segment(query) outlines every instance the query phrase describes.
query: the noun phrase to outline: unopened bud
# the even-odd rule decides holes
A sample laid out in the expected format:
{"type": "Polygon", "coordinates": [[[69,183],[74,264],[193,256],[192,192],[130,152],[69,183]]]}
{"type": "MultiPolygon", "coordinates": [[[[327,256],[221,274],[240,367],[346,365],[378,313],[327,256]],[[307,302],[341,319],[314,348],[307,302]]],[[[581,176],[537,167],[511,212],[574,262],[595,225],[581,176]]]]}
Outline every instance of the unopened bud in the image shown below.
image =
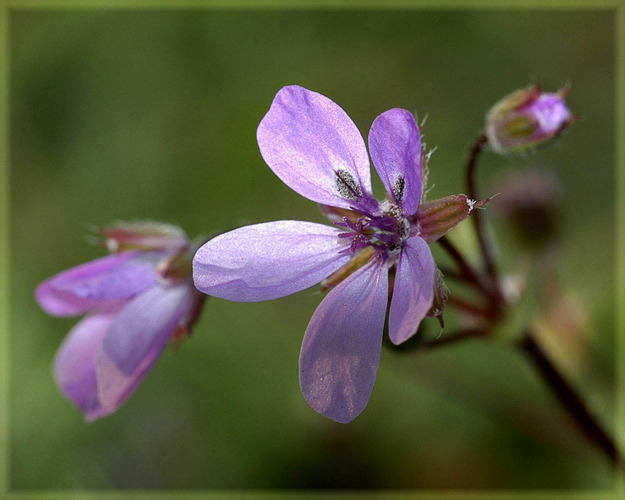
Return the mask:
{"type": "Polygon", "coordinates": [[[477,202],[470,200],[465,194],[460,194],[425,202],[420,205],[416,215],[416,219],[419,225],[419,236],[425,240],[428,244],[433,242],[440,238],[458,224],[468,218],[472,211],[476,208],[485,204],[488,200],[477,202]]]}
{"type": "Polygon", "coordinates": [[[493,150],[499,153],[521,152],[530,150],[549,141],[560,134],[566,127],[579,117],[572,114],[565,102],[565,97],[569,89],[564,88],[556,93],[543,93],[539,85],[535,85],[515,92],[505,97],[495,104],[488,113],[486,119],[486,133],[489,143],[493,150]]]}
{"type": "Polygon", "coordinates": [[[188,240],[186,234],[177,226],[155,222],[145,221],[137,221],[135,222],[119,222],[109,227],[101,228],[98,232],[104,239],[105,245],[110,252],[118,252],[130,250],[139,250],[143,251],[154,250],[170,250],[186,248],[188,245],[188,240]]]}

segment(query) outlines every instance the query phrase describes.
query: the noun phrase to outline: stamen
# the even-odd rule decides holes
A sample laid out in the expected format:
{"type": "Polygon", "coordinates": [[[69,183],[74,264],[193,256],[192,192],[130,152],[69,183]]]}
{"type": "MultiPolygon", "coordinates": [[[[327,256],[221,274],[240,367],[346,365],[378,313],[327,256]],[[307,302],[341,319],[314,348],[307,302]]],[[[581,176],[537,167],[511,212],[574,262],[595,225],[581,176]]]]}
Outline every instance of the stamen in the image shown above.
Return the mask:
{"type": "Polygon", "coordinates": [[[342,197],[355,201],[362,198],[363,194],[359,185],[351,174],[346,169],[339,169],[335,171],[336,181],[336,186],[337,190],[342,197]]]}
{"type": "Polygon", "coordinates": [[[393,188],[393,193],[396,203],[400,203],[403,201],[405,185],[405,180],[403,176],[399,175],[396,180],[395,184],[393,188]]]}

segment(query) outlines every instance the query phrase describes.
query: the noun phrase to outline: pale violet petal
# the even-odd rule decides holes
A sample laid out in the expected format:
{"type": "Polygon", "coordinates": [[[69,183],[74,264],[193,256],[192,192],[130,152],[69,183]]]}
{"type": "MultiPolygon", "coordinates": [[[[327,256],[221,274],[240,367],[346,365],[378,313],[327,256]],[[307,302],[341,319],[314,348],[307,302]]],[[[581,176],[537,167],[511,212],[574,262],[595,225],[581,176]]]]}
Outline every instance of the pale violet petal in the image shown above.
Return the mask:
{"type": "Polygon", "coordinates": [[[299,359],[300,385],[305,398],[316,411],[338,422],[345,423],[351,421],[363,411],[369,401],[378,371],[388,294],[388,268],[385,262],[376,261],[365,266],[347,278],[328,293],[316,310],[306,330],[299,359]]]}
{"type": "Polygon", "coordinates": [[[282,88],[277,94],[269,110],[258,127],[257,138],[261,153],[266,163],[281,180],[299,194],[314,201],[333,206],[348,208],[355,206],[371,211],[378,207],[371,193],[370,167],[366,148],[360,132],[344,110],[327,97],[295,85],[282,88]]]}
{"type": "Polygon", "coordinates": [[[190,282],[168,288],[156,286],[139,296],[123,309],[103,340],[101,349],[97,352],[96,372],[98,387],[98,398],[102,407],[110,411],[115,411],[132,393],[156,361],[169,340],[189,312],[192,304],[194,291],[190,282]]]}
{"type": "Polygon", "coordinates": [[[415,236],[407,240],[398,260],[389,315],[389,334],[391,341],[395,344],[400,344],[415,334],[420,323],[432,306],[434,294],[434,280],[435,264],[429,246],[422,238],[415,236]]]}
{"type": "Polygon", "coordinates": [[[103,309],[96,311],[83,319],[73,327],[63,341],[56,354],[53,365],[53,372],[55,381],[61,392],[78,408],[83,412],[88,420],[92,420],[107,413],[101,407],[98,400],[95,364],[96,364],[96,354],[104,337],[124,303],[114,303],[103,309]]]}
{"type": "Polygon", "coordinates": [[[288,295],[312,286],[330,275],[351,259],[349,255],[339,253],[346,243],[338,238],[339,228],[310,222],[294,221],[277,221],[242,227],[215,237],[198,250],[193,261],[193,275],[196,287],[203,293],[233,301],[250,302],[269,300],[288,295]]]}
{"type": "Polygon", "coordinates": [[[62,272],[50,278],[39,285],[36,290],[36,298],[41,307],[48,313],[55,316],[71,316],[83,314],[102,302],[128,299],[152,285],[156,279],[154,269],[157,258],[163,254],[157,253],[149,253],[123,252],[94,260],[62,272]]]}
{"type": "Polygon", "coordinates": [[[369,135],[369,148],[374,165],[388,193],[399,206],[400,204],[408,214],[414,214],[419,206],[422,188],[421,163],[421,144],[419,128],[412,113],[404,109],[396,108],[385,112],[377,117],[372,124],[369,135]]]}
{"type": "Polygon", "coordinates": [[[187,282],[173,286],[161,285],[155,285],[133,299],[122,309],[111,326],[102,343],[102,347],[106,354],[125,375],[132,375],[150,351],[156,346],[164,346],[175,331],[183,316],[190,310],[192,303],[192,289],[191,284],[187,282]]]}

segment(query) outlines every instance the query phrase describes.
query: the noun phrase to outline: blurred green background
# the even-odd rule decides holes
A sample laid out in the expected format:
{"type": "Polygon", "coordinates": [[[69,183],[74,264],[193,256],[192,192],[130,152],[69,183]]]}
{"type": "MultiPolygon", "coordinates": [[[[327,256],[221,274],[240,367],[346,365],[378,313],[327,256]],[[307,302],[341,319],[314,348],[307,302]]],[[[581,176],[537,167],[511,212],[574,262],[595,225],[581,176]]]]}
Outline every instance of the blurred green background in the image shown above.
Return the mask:
{"type": "MultiPolygon", "coordinates": [[[[77,489],[486,488],[490,489],[613,488],[611,465],[577,431],[525,359],[504,338],[517,332],[503,331],[503,340],[473,341],[431,351],[385,349],[370,405],[351,425],[336,424],[310,410],[299,390],[297,362],[304,328],[322,296],[317,288],[268,303],[240,304],[210,299],[191,339],[165,353],[129,401],[115,414],[89,425],[57,391],[51,376],[51,360],[63,337],[76,321],[45,316],[32,298],[36,284],[55,273],[104,254],[102,249],[87,243],[88,228],[118,220],[152,219],[178,223],[192,236],[213,233],[248,223],[285,219],[324,221],[315,205],[283,185],[262,161],[255,139],[256,128],[280,87],[295,83],[327,95],[345,109],[365,136],[374,117],[391,107],[402,107],[428,117],[424,130],[428,147],[439,147],[430,162],[431,199],[465,191],[463,161],[489,107],[502,96],[535,81],[551,92],[570,82],[569,106],[582,117],[558,143],[527,157],[500,157],[485,153],[480,169],[480,185],[485,197],[512,171],[533,168],[556,173],[562,182],[563,224],[557,261],[562,286],[577,296],[587,314],[588,336],[558,341],[562,366],[609,429],[614,427],[614,33],[615,17],[610,11],[350,10],[161,10],[111,11],[105,10],[11,11],[11,464],[11,489],[77,489]]],[[[484,214],[497,239],[501,270],[512,273],[520,256],[520,248],[490,206],[484,214]]],[[[422,334],[435,338],[441,328],[429,318],[422,334]]],[[[463,246],[470,224],[453,235],[463,246]]],[[[454,325],[452,309],[446,319],[454,325]]]]}

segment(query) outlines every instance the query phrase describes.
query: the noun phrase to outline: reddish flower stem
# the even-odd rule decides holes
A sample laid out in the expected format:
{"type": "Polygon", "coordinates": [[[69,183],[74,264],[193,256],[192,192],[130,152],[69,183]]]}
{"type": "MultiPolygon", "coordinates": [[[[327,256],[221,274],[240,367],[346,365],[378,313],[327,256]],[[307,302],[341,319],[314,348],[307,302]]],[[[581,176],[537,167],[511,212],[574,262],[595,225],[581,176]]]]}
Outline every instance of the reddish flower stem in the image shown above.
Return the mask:
{"type": "Polygon", "coordinates": [[[448,254],[458,265],[460,269],[461,276],[467,281],[483,290],[483,286],[478,275],[460,252],[446,236],[441,236],[437,241],[448,254]]]}
{"type": "Polygon", "coordinates": [[[466,260],[459,250],[455,246],[445,235],[436,241],[441,245],[441,246],[456,263],[460,269],[460,273],[459,277],[471,285],[477,288],[494,304],[500,302],[490,287],[484,284],[484,280],[482,278],[466,260]]]}
{"type": "Polygon", "coordinates": [[[477,305],[464,300],[454,296],[450,295],[447,300],[447,304],[457,307],[457,308],[469,313],[474,316],[478,316],[489,320],[493,320],[493,314],[492,309],[477,305]]]}
{"type": "MultiPolygon", "coordinates": [[[[499,288],[497,273],[492,254],[485,235],[480,210],[475,210],[472,214],[472,218],[478,241],[482,255],[485,269],[490,281],[489,287],[492,291],[492,296],[494,300],[494,306],[498,308],[502,308],[504,301],[499,288]]],[[[482,134],[477,139],[470,150],[466,165],[467,167],[467,194],[470,199],[474,200],[478,200],[476,175],[478,160],[488,140],[486,135],[482,134]]]]}
{"type": "Polygon", "coordinates": [[[490,333],[485,329],[479,329],[464,329],[450,334],[446,334],[438,338],[423,342],[419,344],[419,348],[434,348],[451,344],[456,343],[459,341],[469,340],[475,338],[486,337],[490,333]]]}
{"type": "Polygon", "coordinates": [[[599,423],[596,417],[588,408],[578,394],[559,371],[536,341],[532,332],[527,330],[518,342],[518,346],[534,363],[544,380],[558,400],[566,409],[584,435],[604,452],[614,464],[625,469],[625,464],[619,455],[615,443],[599,423]]]}
{"type": "MultiPolygon", "coordinates": [[[[579,394],[567,380],[536,341],[532,332],[527,329],[517,344],[518,348],[533,361],[543,380],[577,425],[582,433],[593,443],[616,465],[625,470],[625,465],[615,443],[583,401],[579,394]]],[[[453,277],[464,281],[480,290],[490,302],[492,313],[484,311],[458,299],[449,298],[452,304],[486,318],[494,325],[505,308],[506,304],[501,292],[493,256],[486,241],[480,212],[476,210],[472,215],[474,226],[484,262],[485,276],[475,271],[456,247],[445,237],[437,240],[459,267],[459,272],[451,273],[453,277]]],[[[486,136],[481,134],[472,147],[467,162],[467,178],[468,196],[474,200],[478,199],[476,184],[476,173],[478,160],[487,142],[486,136]]],[[[491,327],[480,329],[465,329],[421,344],[422,347],[431,348],[447,345],[460,341],[489,336],[491,327]]]]}

